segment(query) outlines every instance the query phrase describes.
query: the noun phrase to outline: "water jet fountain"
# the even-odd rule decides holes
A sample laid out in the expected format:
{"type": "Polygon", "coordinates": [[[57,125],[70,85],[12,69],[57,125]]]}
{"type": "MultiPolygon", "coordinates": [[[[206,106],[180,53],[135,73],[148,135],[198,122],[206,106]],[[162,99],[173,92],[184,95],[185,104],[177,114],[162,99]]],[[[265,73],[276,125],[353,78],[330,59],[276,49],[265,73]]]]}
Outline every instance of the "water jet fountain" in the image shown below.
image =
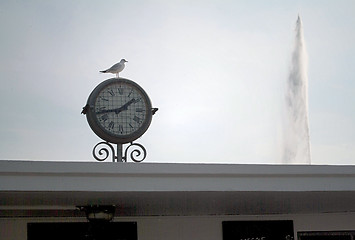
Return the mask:
{"type": "Polygon", "coordinates": [[[310,136],[309,129],[308,104],[308,86],[307,63],[307,53],[303,33],[302,22],[299,16],[298,17],[295,30],[296,32],[295,44],[292,57],[291,67],[286,89],[286,114],[284,134],[284,147],[282,159],[283,163],[311,164],[310,136]]]}

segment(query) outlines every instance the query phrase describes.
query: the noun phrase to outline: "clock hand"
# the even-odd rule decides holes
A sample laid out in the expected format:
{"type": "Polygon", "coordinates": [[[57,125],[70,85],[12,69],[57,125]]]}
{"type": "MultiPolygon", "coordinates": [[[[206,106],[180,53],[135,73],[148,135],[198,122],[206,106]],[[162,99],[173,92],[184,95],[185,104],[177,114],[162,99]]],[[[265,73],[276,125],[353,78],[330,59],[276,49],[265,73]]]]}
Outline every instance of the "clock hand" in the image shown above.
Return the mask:
{"type": "Polygon", "coordinates": [[[135,99],[131,99],[131,100],[127,102],[127,103],[120,107],[121,108],[116,109],[115,113],[118,114],[123,111],[128,110],[128,106],[135,102],[135,99]]]}
{"type": "Polygon", "coordinates": [[[132,99],[119,108],[114,109],[102,110],[98,112],[95,113],[97,114],[101,114],[105,113],[114,112],[117,114],[118,114],[123,111],[126,110],[128,110],[128,106],[135,102],[136,100],[134,99],[132,99]]]}
{"type": "Polygon", "coordinates": [[[118,109],[111,109],[109,110],[102,110],[98,112],[95,113],[97,114],[102,114],[112,112],[114,112],[118,109]]]}

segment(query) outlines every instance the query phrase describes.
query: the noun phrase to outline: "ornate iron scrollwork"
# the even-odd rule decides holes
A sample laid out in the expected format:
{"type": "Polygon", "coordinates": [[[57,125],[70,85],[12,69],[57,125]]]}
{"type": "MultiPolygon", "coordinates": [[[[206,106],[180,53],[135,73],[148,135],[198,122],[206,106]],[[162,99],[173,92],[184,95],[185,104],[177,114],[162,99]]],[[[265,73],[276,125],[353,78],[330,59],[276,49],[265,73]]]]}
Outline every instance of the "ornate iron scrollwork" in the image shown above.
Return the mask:
{"type": "Polygon", "coordinates": [[[131,142],[129,146],[127,146],[126,150],[125,148],[124,155],[122,155],[122,144],[117,144],[117,148],[116,152],[112,144],[108,142],[99,142],[99,143],[95,145],[92,152],[94,157],[97,161],[101,161],[101,162],[106,160],[111,156],[113,162],[117,161],[118,162],[128,162],[126,161],[131,160],[134,162],[141,162],[146,158],[147,154],[146,150],[143,145],[136,143],[131,142]]]}
{"type": "Polygon", "coordinates": [[[136,143],[132,143],[125,149],[125,153],[123,157],[127,163],[128,158],[135,162],[141,162],[146,158],[147,152],[146,154],[146,149],[140,144],[136,143]]]}
{"type": "Polygon", "coordinates": [[[99,142],[98,145],[97,143],[93,149],[93,154],[94,158],[98,161],[105,161],[110,155],[112,156],[112,160],[114,163],[115,159],[115,152],[113,147],[110,143],[106,142],[99,142]]]}

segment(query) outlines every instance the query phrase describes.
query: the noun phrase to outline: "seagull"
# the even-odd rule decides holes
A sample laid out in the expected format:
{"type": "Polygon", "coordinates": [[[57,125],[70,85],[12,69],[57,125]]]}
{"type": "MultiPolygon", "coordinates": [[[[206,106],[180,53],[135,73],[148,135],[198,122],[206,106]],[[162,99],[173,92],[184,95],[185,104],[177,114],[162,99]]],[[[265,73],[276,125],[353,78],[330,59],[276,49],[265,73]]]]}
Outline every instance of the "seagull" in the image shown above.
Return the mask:
{"type": "Polygon", "coordinates": [[[110,68],[106,70],[100,71],[102,73],[111,73],[116,74],[116,78],[119,78],[119,72],[121,72],[125,67],[125,62],[129,62],[124,59],[120,59],[122,60],[120,62],[115,64],[110,68]]]}

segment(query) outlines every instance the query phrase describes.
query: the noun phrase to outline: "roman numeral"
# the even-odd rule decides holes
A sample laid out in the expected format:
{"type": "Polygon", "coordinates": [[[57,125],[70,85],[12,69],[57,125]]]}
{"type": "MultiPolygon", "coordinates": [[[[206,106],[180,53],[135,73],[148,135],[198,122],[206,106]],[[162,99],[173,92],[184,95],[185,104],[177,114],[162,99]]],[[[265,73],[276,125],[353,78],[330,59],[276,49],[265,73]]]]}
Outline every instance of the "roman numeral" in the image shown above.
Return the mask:
{"type": "Polygon", "coordinates": [[[140,118],[136,116],[135,117],[134,115],[133,120],[139,124],[142,122],[140,118]]]}
{"type": "Polygon", "coordinates": [[[109,129],[113,129],[114,127],[114,123],[115,122],[111,121],[108,126],[109,129]]]}
{"type": "Polygon", "coordinates": [[[101,116],[100,119],[105,122],[108,120],[108,114],[105,114],[101,116]]]}
{"type": "Polygon", "coordinates": [[[120,88],[117,89],[119,94],[122,95],[123,95],[124,91],[124,89],[120,87],[120,88]]]}
{"type": "Polygon", "coordinates": [[[113,90],[111,89],[109,91],[108,89],[108,93],[112,96],[115,96],[115,94],[113,90]]]}
{"type": "Polygon", "coordinates": [[[109,100],[101,96],[100,95],[100,99],[104,101],[109,101],[109,100]]]}
{"type": "Polygon", "coordinates": [[[130,97],[133,92],[133,89],[129,92],[128,97],[130,97]]]}
{"type": "Polygon", "coordinates": [[[123,127],[124,126],[120,125],[118,127],[118,132],[122,134],[123,132],[123,127]]]}

